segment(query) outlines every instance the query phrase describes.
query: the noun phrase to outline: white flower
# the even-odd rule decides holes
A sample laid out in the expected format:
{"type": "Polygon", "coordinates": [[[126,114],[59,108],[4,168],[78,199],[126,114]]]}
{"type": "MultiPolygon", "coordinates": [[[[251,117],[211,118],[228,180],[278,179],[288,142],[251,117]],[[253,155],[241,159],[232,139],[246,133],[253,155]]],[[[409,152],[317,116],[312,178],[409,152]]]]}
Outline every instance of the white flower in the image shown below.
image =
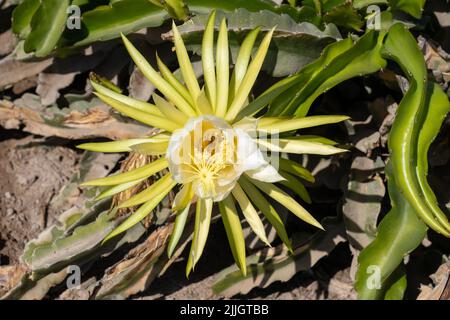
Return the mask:
{"type": "MultiPolygon", "coordinates": [[[[215,202],[223,200],[234,188],[240,176],[244,173],[255,179],[265,182],[277,182],[285,179],[277,173],[276,169],[267,162],[262,153],[248,131],[241,128],[234,128],[224,120],[215,116],[205,115],[194,118],[190,118],[183,128],[174,131],[170,140],[166,155],[169,165],[169,169],[174,180],[181,184],[191,183],[195,195],[203,199],[211,198],[215,202]]],[[[253,130],[256,132],[256,122],[253,130]]]]}

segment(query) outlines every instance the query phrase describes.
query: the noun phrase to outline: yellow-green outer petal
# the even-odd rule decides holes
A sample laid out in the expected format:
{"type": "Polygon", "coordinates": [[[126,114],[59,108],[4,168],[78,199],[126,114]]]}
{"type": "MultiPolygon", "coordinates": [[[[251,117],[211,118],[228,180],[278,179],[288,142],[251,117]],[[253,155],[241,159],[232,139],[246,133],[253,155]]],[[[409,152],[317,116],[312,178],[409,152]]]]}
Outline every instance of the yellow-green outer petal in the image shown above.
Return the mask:
{"type": "Polygon", "coordinates": [[[176,78],[170,70],[157,55],[156,57],[159,70],[166,81],[175,89],[179,92],[182,96],[192,107],[194,106],[194,102],[189,92],[185,86],[176,78]]]}
{"type": "Polygon", "coordinates": [[[230,121],[234,120],[240,111],[244,104],[256,80],[266,56],[270,43],[274,31],[274,27],[264,38],[254,58],[250,64],[248,68],[245,76],[237,92],[233,101],[230,106],[228,111],[226,115],[226,120],[230,121]]]}
{"type": "Polygon", "coordinates": [[[240,48],[234,69],[232,77],[232,81],[231,81],[233,85],[231,89],[233,97],[237,92],[245,76],[247,69],[251,56],[252,50],[256,39],[259,33],[260,29],[256,28],[249,33],[244,40],[240,48]]]}
{"type": "Polygon", "coordinates": [[[162,113],[152,104],[139,100],[123,95],[105,87],[91,80],[92,87],[99,93],[105,96],[107,96],[124,104],[128,106],[139,110],[145,112],[158,116],[162,116],[162,113]]]}
{"type": "Polygon", "coordinates": [[[174,121],[182,126],[187,122],[188,118],[185,114],[175,107],[170,103],[158,95],[157,94],[153,94],[152,96],[156,106],[165,117],[174,121]]]}
{"type": "Polygon", "coordinates": [[[245,277],[247,272],[246,267],[246,259],[245,240],[244,235],[239,217],[232,197],[228,195],[228,197],[219,203],[220,212],[232,253],[235,261],[238,266],[242,272],[245,277]]]}
{"type": "Polygon", "coordinates": [[[189,91],[194,102],[196,101],[199,93],[200,93],[200,88],[193,68],[188,54],[182,38],[174,22],[173,21],[172,28],[174,38],[174,42],[176,50],[176,54],[178,59],[180,68],[186,85],[189,91]]]}
{"type": "Polygon", "coordinates": [[[186,276],[188,276],[190,272],[195,266],[202,254],[208,236],[210,225],[213,203],[212,199],[198,199],[196,207],[196,213],[194,230],[194,234],[191,246],[187,264],[186,269],[186,276]]]}
{"type": "Polygon", "coordinates": [[[291,242],[287,234],[286,230],[282,221],[275,209],[263,195],[250,181],[243,176],[239,182],[244,190],[251,200],[255,203],[256,207],[260,210],[271,224],[276,230],[280,238],[290,251],[292,252],[292,247],[291,242]]]}
{"type": "Polygon", "coordinates": [[[129,117],[147,125],[165,130],[172,132],[179,128],[181,126],[165,118],[153,115],[139,110],[128,106],[119,101],[103,95],[99,93],[95,93],[100,99],[109,105],[113,108],[129,117]]]}
{"type": "Polygon", "coordinates": [[[90,151],[99,152],[109,153],[128,152],[132,151],[131,146],[143,143],[150,143],[154,141],[150,138],[144,138],[140,139],[132,139],[113,141],[108,142],[90,143],[86,143],[78,145],[77,148],[90,151]]]}
{"type": "Polygon", "coordinates": [[[286,171],[299,177],[309,182],[314,183],[315,179],[313,175],[305,168],[296,162],[288,159],[283,158],[279,158],[279,165],[281,170],[286,171]]]}
{"type": "Polygon", "coordinates": [[[210,16],[207,23],[203,37],[202,44],[202,63],[205,83],[206,91],[208,95],[213,111],[215,110],[216,100],[216,76],[215,72],[214,49],[214,29],[216,13],[213,11],[210,16]]]}
{"type": "Polygon", "coordinates": [[[299,129],[312,127],[340,122],[350,118],[347,116],[318,115],[320,116],[313,116],[301,118],[297,118],[279,121],[271,124],[265,125],[261,125],[260,121],[257,130],[260,131],[268,131],[285,132],[299,129]]]}
{"type": "Polygon", "coordinates": [[[265,243],[270,246],[270,244],[267,238],[264,225],[261,220],[261,219],[245,193],[239,184],[236,184],[235,188],[232,191],[233,196],[237,201],[244,215],[246,220],[252,229],[259,238],[265,243]]]}
{"type": "Polygon", "coordinates": [[[320,143],[330,145],[335,145],[338,143],[335,141],[324,137],[313,135],[300,135],[296,136],[290,137],[290,139],[297,140],[312,142],[320,143]]]}
{"type": "Polygon", "coordinates": [[[221,21],[217,43],[216,55],[217,55],[216,61],[217,85],[217,97],[215,111],[216,115],[220,117],[224,117],[227,111],[228,102],[229,78],[229,57],[228,34],[227,26],[225,18],[221,21]]]}
{"type": "Polygon", "coordinates": [[[282,190],[274,185],[251,179],[251,182],[255,185],[261,190],[276,201],[288,209],[297,216],[304,221],[323,230],[322,226],[316,219],[291,197],[282,190]]]}
{"type": "Polygon", "coordinates": [[[209,99],[208,99],[204,90],[204,87],[199,95],[197,102],[197,106],[201,114],[208,115],[214,115],[214,112],[210,103],[209,99]]]}
{"type": "Polygon", "coordinates": [[[153,85],[182,111],[189,116],[196,116],[195,112],[187,101],[162,77],[160,75],[149,63],[142,55],[124,35],[122,35],[123,41],[130,55],[135,63],[139,69],[144,75],[153,85]]]}
{"type": "Polygon", "coordinates": [[[104,243],[110,239],[126,231],[132,227],[146,217],[164,198],[168,194],[172,188],[168,188],[162,192],[161,192],[154,197],[143,205],[135,212],[114,230],[104,238],[103,243],[104,243]]]}
{"type": "Polygon", "coordinates": [[[261,117],[263,118],[259,118],[257,122],[257,128],[275,124],[283,121],[288,119],[285,119],[281,117],[261,117]]]}
{"type": "Polygon", "coordinates": [[[190,208],[190,204],[184,208],[181,212],[177,213],[175,220],[173,229],[169,242],[167,249],[167,254],[170,259],[181,237],[185,227],[190,208]]]}
{"type": "Polygon", "coordinates": [[[169,188],[171,189],[177,184],[172,178],[170,172],[163,177],[155,182],[144,190],[133,196],[119,205],[118,208],[123,208],[132,207],[141,204],[145,202],[149,199],[151,199],[156,196],[161,192],[169,188]]]}
{"type": "Polygon", "coordinates": [[[279,183],[295,192],[302,200],[309,204],[312,203],[311,199],[306,189],[302,183],[293,175],[289,173],[282,171],[279,172],[282,177],[286,179],[287,180],[281,181],[279,183]]]}
{"type": "Polygon", "coordinates": [[[99,194],[95,199],[97,201],[113,196],[130,188],[136,185],[145,179],[140,179],[138,180],[137,180],[121,184],[111,187],[104,191],[99,194]]]}
{"type": "Polygon", "coordinates": [[[298,154],[308,154],[327,155],[331,155],[344,152],[348,152],[348,150],[338,148],[330,145],[313,142],[303,141],[299,140],[279,139],[276,144],[271,143],[266,140],[257,140],[258,144],[259,144],[272,151],[277,152],[282,152],[298,154]]]}
{"type": "Polygon", "coordinates": [[[132,181],[141,179],[146,178],[168,167],[168,162],[165,158],[161,158],[157,160],[138,168],[134,169],[130,171],[110,176],[104,178],[96,179],[80,184],[83,186],[107,186],[116,185],[132,181]]]}
{"type": "Polygon", "coordinates": [[[176,195],[173,202],[173,207],[171,208],[175,211],[179,211],[182,210],[191,203],[192,200],[194,196],[194,191],[192,187],[192,183],[187,183],[189,184],[184,184],[181,189],[176,195]]]}
{"type": "Polygon", "coordinates": [[[133,145],[130,147],[134,152],[145,155],[157,156],[166,154],[169,143],[169,141],[162,141],[158,142],[147,142],[133,145]]]}

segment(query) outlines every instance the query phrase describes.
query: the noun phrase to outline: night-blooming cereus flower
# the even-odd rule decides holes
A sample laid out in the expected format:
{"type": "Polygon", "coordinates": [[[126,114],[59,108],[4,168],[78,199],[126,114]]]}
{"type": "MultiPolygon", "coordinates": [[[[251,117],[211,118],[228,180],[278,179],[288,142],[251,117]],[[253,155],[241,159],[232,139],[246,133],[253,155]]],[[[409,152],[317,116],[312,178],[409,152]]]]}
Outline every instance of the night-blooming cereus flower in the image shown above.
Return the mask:
{"type": "Polygon", "coordinates": [[[333,141],[315,136],[294,136],[295,130],[346,120],[345,116],[316,116],[300,118],[257,117],[253,116],[270,102],[271,88],[251,102],[250,93],[268,51],[273,29],[265,35],[252,58],[252,49],[259,32],[256,28],[246,36],[239,51],[231,77],[227,27],[224,19],[220,24],[216,48],[214,44],[215,13],[211,13],[205,30],[202,45],[203,87],[199,82],[195,74],[186,49],[177,27],[173,25],[173,34],[176,53],[184,83],[180,82],[163,62],[157,57],[159,73],[148,63],[127,38],[123,37],[126,48],[137,66],[164,97],[154,94],[152,104],[125,96],[93,80],[92,84],[98,97],[121,113],[154,128],[159,128],[160,132],[154,136],[111,142],[82,144],[79,148],[101,152],[133,152],[157,157],[157,159],[133,170],[84,183],[89,186],[110,186],[98,198],[112,196],[134,187],[159,172],[168,169],[168,173],[145,189],[119,204],[119,208],[138,207],[129,217],[106,237],[105,241],[125,231],[149,215],[172,189],[178,190],[174,199],[173,210],[176,215],[173,231],[168,246],[168,255],[172,254],[180,239],[188,219],[191,205],[196,204],[194,233],[186,271],[188,275],[199,260],[206,242],[214,205],[218,205],[234,257],[242,272],[246,273],[244,236],[236,203],[251,228],[262,241],[269,244],[259,212],[271,223],[286,246],[291,250],[291,245],[280,217],[268,199],[278,202],[307,223],[322,228],[319,222],[282,188],[286,188],[295,192],[306,202],[310,201],[309,196],[299,178],[313,182],[314,178],[307,170],[285,156],[290,153],[328,155],[346,151],[335,147],[333,141]]]}
{"type": "Polygon", "coordinates": [[[223,119],[212,115],[203,115],[188,120],[184,127],[174,132],[170,140],[166,155],[172,177],[178,184],[191,184],[192,191],[198,198],[207,199],[218,202],[224,199],[235,187],[240,176],[245,173],[250,177],[265,182],[276,182],[285,180],[274,167],[267,162],[258,146],[248,132],[239,127],[235,128],[223,119]]]}

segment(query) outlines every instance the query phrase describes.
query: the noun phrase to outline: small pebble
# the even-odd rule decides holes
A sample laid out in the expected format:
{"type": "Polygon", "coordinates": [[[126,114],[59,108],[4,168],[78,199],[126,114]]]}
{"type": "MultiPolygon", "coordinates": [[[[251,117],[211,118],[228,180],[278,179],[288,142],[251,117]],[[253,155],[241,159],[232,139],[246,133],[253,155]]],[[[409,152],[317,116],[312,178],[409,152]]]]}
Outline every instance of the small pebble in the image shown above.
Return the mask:
{"type": "Polygon", "coordinates": [[[12,198],[11,197],[11,193],[10,192],[6,192],[5,194],[5,198],[8,199],[12,198]]]}
{"type": "Polygon", "coordinates": [[[28,181],[26,177],[21,175],[19,176],[17,176],[17,181],[18,183],[23,185],[27,184],[27,180],[28,181]]]}
{"type": "Polygon", "coordinates": [[[10,208],[9,207],[6,211],[7,215],[9,216],[13,215],[14,211],[14,209],[10,208]]]}

